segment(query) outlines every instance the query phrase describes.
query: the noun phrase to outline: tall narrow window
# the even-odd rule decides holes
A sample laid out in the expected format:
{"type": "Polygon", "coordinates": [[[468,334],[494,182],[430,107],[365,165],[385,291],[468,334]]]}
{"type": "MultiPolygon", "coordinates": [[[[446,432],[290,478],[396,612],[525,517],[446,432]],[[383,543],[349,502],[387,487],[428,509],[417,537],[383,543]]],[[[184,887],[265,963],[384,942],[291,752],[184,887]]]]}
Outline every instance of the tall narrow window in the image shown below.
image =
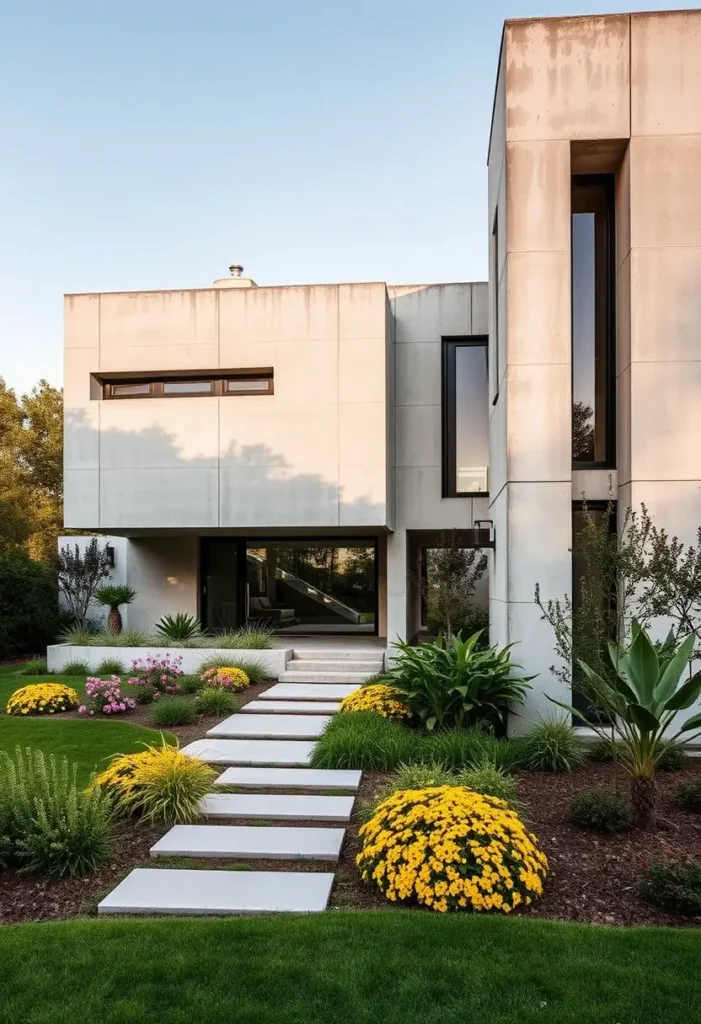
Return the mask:
{"type": "Polygon", "coordinates": [[[572,178],[572,318],[573,416],[572,456],[574,466],[591,466],[612,467],[615,463],[615,235],[613,175],[573,176],[572,178]]]}
{"type": "Polygon", "coordinates": [[[498,242],[499,234],[498,207],[495,212],[492,235],[492,306],[493,310],[492,323],[492,330],[493,336],[491,345],[493,365],[493,380],[492,405],[496,404],[499,396],[500,376],[499,345],[499,249],[498,242]]]}
{"type": "Polygon", "coordinates": [[[488,338],[480,338],[443,340],[443,497],[451,497],[484,494],[488,491],[489,427],[488,338]]]}

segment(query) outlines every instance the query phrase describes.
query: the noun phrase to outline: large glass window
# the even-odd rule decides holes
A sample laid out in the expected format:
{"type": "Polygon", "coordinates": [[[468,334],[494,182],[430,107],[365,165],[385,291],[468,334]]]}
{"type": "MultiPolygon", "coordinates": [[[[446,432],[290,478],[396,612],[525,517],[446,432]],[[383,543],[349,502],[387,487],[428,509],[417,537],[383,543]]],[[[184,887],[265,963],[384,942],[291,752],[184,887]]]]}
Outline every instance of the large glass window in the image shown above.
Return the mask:
{"type": "Polygon", "coordinates": [[[445,497],[464,496],[484,494],[488,491],[489,427],[488,338],[444,340],[443,361],[443,492],[445,497]]]}
{"type": "Polygon", "coordinates": [[[612,175],[574,176],[572,182],[572,307],[573,425],[572,448],[573,464],[612,467],[615,463],[615,434],[614,411],[615,381],[615,335],[614,196],[612,175]]]}

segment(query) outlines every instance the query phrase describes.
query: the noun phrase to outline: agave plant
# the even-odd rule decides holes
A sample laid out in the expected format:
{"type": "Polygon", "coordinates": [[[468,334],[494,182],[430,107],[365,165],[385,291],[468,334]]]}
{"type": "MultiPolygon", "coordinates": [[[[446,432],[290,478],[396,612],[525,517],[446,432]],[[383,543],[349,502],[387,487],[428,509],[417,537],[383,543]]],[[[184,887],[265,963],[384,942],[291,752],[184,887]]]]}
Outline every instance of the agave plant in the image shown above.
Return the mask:
{"type": "MultiPolygon", "coordinates": [[[[593,706],[609,715],[613,732],[618,736],[622,753],[621,762],[631,777],[631,799],[639,826],[650,830],[656,828],[656,806],[655,777],[657,768],[666,748],[683,734],[697,731],[688,741],[701,734],[701,713],[688,718],[672,736],[667,733],[678,712],[692,707],[701,693],[701,672],[681,680],[692,658],[695,638],[693,634],[671,647],[668,643],[659,652],[645,630],[634,620],[631,645],[627,648],[613,641],[607,646],[612,668],[612,674],[605,679],[584,662],[578,661],[587,683],[587,693],[593,706]]],[[[577,709],[549,698],[554,703],[572,713],[597,732],[601,739],[610,743],[606,725],[589,720],[577,709]]]]}
{"type": "Polygon", "coordinates": [[[136,596],[136,591],[128,585],[117,585],[113,584],[99,587],[95,593],[95,599],[98,603],[109,607],[107,622],[109,633],[118,634],[122,632],[122,619],[119,609],[120,605],[132,603],[136,596]]]}
{"type": "Polygon", "coordinates": [[[179,613],[174,616],[168,615],[162,617],[155,627],[157,633],[169,640],[176,641],[187,641],[200,635],[202,631],[200,623],[195,617],[183,613],[179,613]]]}
{"type": "Polygon", "coordinates": [[[514,704],[522,703],[531,678],[512,673],[521,667],[511,662],[510,645],[501,649],[495,648],[478,649],[481,632],[477,632],[464,641],[459,634],[447,638],[440,636],[435,642],[414,646],[400,641],[395,645],[399,652],[389,675],[391,685],[400,691],[403,699],[428,731],[477,725],[502,726],[509,710],[514,704]]]}

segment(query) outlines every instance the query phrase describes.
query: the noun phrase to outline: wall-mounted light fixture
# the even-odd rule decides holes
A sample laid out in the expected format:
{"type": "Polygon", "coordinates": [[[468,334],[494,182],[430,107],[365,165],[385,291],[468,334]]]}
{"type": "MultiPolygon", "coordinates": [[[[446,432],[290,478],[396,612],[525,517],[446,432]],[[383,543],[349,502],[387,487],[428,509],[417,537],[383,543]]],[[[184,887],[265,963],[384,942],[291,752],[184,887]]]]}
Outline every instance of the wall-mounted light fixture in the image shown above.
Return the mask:
{"type": "Polygon", "coordinates": [[[492,520],[476,520],[471,531],[468,531],[472,534],[473,540],[473,546],[479,548],[495,548],[494,524],[492,520]]]}
{"type": "Polygon", "coordinates": [[[111,569],[115,569],[115,550],[113,545],[107,544],[105,548],[105,553],[107,560],[108,567],[111,569]]]}

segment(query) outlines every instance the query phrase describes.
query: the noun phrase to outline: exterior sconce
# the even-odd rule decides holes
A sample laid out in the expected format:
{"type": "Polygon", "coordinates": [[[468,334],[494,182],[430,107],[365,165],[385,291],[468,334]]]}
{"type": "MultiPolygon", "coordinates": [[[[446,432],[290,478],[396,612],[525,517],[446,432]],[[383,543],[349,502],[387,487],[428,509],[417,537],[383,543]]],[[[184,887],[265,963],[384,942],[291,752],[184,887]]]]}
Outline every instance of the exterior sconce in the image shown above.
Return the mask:
{"type": "Polygon", "coordinates": [[[468,531],[472,536],[472,546],[479,548],[495,548],[494,524],[492,520],[475,520],[472,530],[468,531]]]}
{"type": "Polygon", "coordinates": [[[107,558],[107,564],[110,569],[115,569],[115,550],[112,545],[108,544],[105,548],[105,554],[107,558]]]}

